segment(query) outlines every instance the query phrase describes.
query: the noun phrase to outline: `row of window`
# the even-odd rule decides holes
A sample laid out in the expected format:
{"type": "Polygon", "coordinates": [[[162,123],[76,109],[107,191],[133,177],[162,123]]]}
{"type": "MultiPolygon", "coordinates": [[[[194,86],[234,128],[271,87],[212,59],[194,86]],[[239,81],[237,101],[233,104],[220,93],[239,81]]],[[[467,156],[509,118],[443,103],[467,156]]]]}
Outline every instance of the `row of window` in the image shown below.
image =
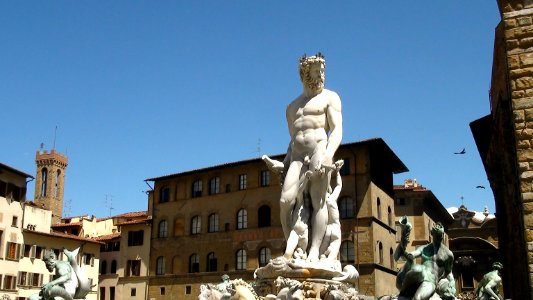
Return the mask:
{"type": "MultiPolygon", "coordinates": [[[[126,263],[126,267],[124,276],[127,277],[136,276],[140,276],[141,264],[141,260],[139,259],[135,259],[133,260],[127,260],[126,263]]],[[[99,274],[103,275],[107,274],[107,262],[106,260],[102,260],[100,264],[99,274]]],[[[117,270],[117,261],[113,259],[111,262],[110,267],[110,273],[108,274],[116,274],[117,270]]]]}
{"type": "MultiPolygon", "coordinates": [[[[220,182],[220,177],[216,176],[208,179],[208,195],[213,195],[221,193],[220,182]]],[[[201,197],[203,194],[203,183],[200,179],[193,182],[191,188],[191,197],[201,197]]],[[[170,188],[165,186],[159,189],[159,202],[161,203],[170,202],[170,188]]],[[[260,186],[265,187],[270,185],[270,172],[267,170],[262,170],[260,173],[260,186]]],[[[244,190],[248,188],[247,179],[247,174],[239,174],[238,177],[238,190],[244,190]]],[[[231,185],[227,183],[226,188],[226,192],[231,192],[231,185]]]]}
{"type": "MultiPolygon", "coordinates": [[[[235,270],[247,270],[247,252],[243,249],[239,249],[235,254],[235,270]]],[[[210,252],[206,258],[206,263],[205,272],[214,272],[218,271],[218,261],[216,257],[214,252],[210,252]]],[[[200,272],[200,256],[195,253],[189,256],[188,273],[196,273],[200,272]]],[[[258,262],[260,267],[264,266],[270,261],[271,257],[271,249],[264,247],[259,250],[259,260],[258,262]]],[[[165,262],[165,257],[159,256],[156,260],[156,275],[163,275],[166,273],[165,262]]],[[[228,271],[228,265],[224,265],[224,271],[228,271]]]]}
{"type": "MultiPolygon", "coordinates": [[[[384,252],[383,245],[379,240],[378,243],[378,263],[382,265],[384,265],[384,252]]],[[[390,248],[389,251],[389,258],[390,268],[394,270],[395,268],[394,252],[393,248],[390,248]]]]}
{"type": "MultiPolygon", "coordinates": [[[[106,260],[102,260],[100,264],[100,268],[99,272],[102,276],[103,275],[107,274],[107,262],[106,260]]],[[[110,269],[110,274],[116,274],[117,268],[117,262],[116,260],[112,260],[111,262],[110,269]]]]}
{"type": "MultiPolygon", "coordinates": [[[[390,227],[394,227],[394,218],[392,212],[392,210],[390,206],[388,206],[387,211],[387,223],[390,227]]],[[[380,220],[382,220],[382,215],[381,202],[379,196],[377,199],[377,218],[380,220]]]]}
{"type": "Polygon", "coordinates": [[[120,241],[111,241],[113,242],[108,242],[103,245],[100,246],[100,252],[111,252],[120,251],[120,241]]]}
{"type": "MultiPolygon", "coordinates": [[[[342,219],[353,218],[354,216],[354,207],[352,198],[348,197],[343,197],[338,200],[339,217],[342,219]]],[[[268,205],[264,205],[258,208],[257,228],[266,227],[271,226],[271,210],[268,205]]],[[[236,229],[239,230],[248,228],[248,214],[246,209],[240,209],[236,215],[236,229]]],[[[211,233],[220,231],[219,220],[219,216],[216,212],[208,216],[208,221],[207,232],[211,233]]],[[[198,215],[191,217],[190,224],[190,235],[201,234],[202,222],[202,217],[198,215]]],[[[158,225],[158,238],[167,238],[169,233],[168,227],[169,227],[167,220],[161,220],[158,225]]],[[[393,222],[392,218],[392,214],[389,206],[389,222],[393,222]]],[[[224,230],[229,232],[229,223],[226,223],[224,230]]],[[[378,208],[379,206],[379,198],[378,200],[378,208]]]]}
{"type": "MultiPolygon", "coordinates": [[[[43,259],[44,253],[45,248],[40,246],[28,244],[21,244],[10,242],[6,242],[6,249],[5,258],[8,260],[15,260],[17,261],[25,257],[32,259],[43,259]]],[[[89,253],[83,253],[78,259],[78,263],[93,266],[94,264],[94,255],[89,253]]],[[[63,260],[63,251],[59,249],[49,249],[54,252],[58,260],[63,260]]]]}
{"type": "MultiPolygon", "coordinates": [[[[4,275],[0,274],[0,290],[16,290],[16,286],[23,287],[38,287],[42,286],[44,274],[28,272],[24,272],[20,271],[22,272],[18,272],[18,276],[10,275],[4,275]]],[[[49,275],[51,279],[53,275],[49,275]]]]}
{"type": "MultiPolygon", "coordinates": [[[[348,240],[341,243],[340,252],[340,257],[341,263],[355,263],[355,251],[353,242],[348,240]]],[[[239,249],[235,254],[235,270],[247,270],[247,251],[244,249],[239,249]]],[[[218,271],[218,260],[216,257],[214,252],[210,252],[206,257],[205,272],[214,272],[218,271]]],[[[200,272],[200,256],[195,253],[189,256],[188,265],[188,273],[196,273],[200,272]]],[[[271,259],[271,252],[270,248],[264,247],[259,250],[258,257],[258,264],[260,268],[268,264],[271,259]]],[[[156,260],[156,275],[164,275],[166,271],[165,257],[159,256],[156,260]]],[[[224,271],[228,271],[228,265],[224,265],[224,271]]]]}
{"type": "MultiPolygon", "coordinates": [[[[259,228],[271,226],[271,210],[268,205],[264,205],[258,208],[258,221],[257,225],[259,228]]],[[[236,229],[239,230],[248,228],[248,214],[246,209],[240,209],[236,215],[236,229]]],[[[191,217],[190,224],[190,234],[195,235],[201,233],[202,225],[202,217],[198,215],[191,217]]],[[[208,224],[207,229],[209,233],[220,231],[219,220],[219,214],[213,213],[208,216],[208,224]]],[[[163,220],[158,223],[158,238],[164,238],[168,237],[168,220],[163,220]]],[[[229,223],[225,223],[224,231],[229,231],[229,223]]]]}
{"type": "MultiPolygon", "coordinates": [[[[220,193],[220,177],[216,176],[208,179],[208,195],[212,195],[220,193]]],[[[203,183],[200,179],[193,182],[191,188],[191,197],[201,197],[203,194],[203,183]]],[[[266,170],[261,170],[259,176],[259,182],[261,187],[265,187],[270,185],[270,171],[266,170]]],[[[164,203],[170,201],[170,188],[165,186],[159,189],[159,202],[164,203]]],[[[248,188],[247,179],[248,179],[247,174],[238,174],[238,190],[244,190],[248,188]]],[[[350,162],[349,158],[344,158],[344,164],[340,171],[340,175],[345,176],[350,174],[350,162]]],[[[226,188],[226,192],[231,192],[231,185],[227,183],[226,188]]]]}

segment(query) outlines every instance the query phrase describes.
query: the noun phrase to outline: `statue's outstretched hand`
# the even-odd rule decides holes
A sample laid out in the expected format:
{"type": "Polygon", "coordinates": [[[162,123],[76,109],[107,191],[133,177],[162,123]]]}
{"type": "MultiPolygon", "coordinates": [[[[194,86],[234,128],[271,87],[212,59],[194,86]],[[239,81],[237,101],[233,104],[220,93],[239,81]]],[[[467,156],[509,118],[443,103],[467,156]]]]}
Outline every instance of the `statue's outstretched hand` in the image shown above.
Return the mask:
{"type": "Polygon", "coordinates": [[[266,164],[269,169],[273,172],[278,174],[284,171],[284,163],[270,158],[266,155],[264,155],[263,154],[262,159],[266,164]]]}

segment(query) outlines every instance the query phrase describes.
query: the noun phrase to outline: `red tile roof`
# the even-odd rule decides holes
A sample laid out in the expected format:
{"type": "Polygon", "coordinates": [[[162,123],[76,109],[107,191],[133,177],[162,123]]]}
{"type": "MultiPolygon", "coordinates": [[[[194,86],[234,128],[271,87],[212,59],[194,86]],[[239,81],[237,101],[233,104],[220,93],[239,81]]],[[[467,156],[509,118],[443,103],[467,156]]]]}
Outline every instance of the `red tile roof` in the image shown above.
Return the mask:
{"type": "Polygon", "coordinates": [[[82,222],[74,222],[72,223],[60,223],[52,224],[51,226],[52,228],[67,227],[81,226],[82,224],[82,222]]]}
{"type": "Polygon", "coordinates": [[[137,212],[129,212],[114,216],[115,217],[120,218],[125,217],[123,218],[136,217],[140,217],[147,216],[147,211],[139,211],[137,212]]]}
{"type": "Polygon", "coordinates": [[[96,237],[95,239],[98,241],[106,241],[115,239],[120,237],[121,233],[120,232],[117,232],[110,234],[96,237]]]}
{"type": "Polygon", "coordinates": [[[22,229],[24,233],[32,233],[40,235],[58,237],[67,239],[84,241],[89,242],[100,244],[104,244],[103,243],[91,238],[87,238],[74,235],[70,234],[52,231],[49,233],[31,230],[26,229],[22,229]]]}

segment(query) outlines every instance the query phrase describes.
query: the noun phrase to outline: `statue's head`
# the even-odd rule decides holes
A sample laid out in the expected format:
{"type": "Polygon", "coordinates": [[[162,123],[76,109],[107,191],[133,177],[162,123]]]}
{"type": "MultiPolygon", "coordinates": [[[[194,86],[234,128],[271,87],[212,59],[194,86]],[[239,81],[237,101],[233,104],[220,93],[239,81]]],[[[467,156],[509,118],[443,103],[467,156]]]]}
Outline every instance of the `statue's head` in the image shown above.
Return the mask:
{"type": "Polygon", "coordinates": [[[45,263],[46,267],[49,272],[53,272],[55,266],[57,261],[57,257],[55,253],[51,250],[47,251],[45,251],[45,252],[43,260],[45,263]]]}
{"type": "Polygon", "coordinates": [[[494,262],[492,265],[492,269],[495,270],[499,270],[503,269],[503,265],[499,262],[494,262]]]}
{"type": "Polygon", "coordinates": [[[223,282],[228,282],[230,279],[229,275],[225,274],[223,274],[221,278],[223,282]]]}
{"type": "Polygon", "coordinates": [[[325,59],[323,55],[319,52],[314,56],[306,56],[305,54],[300,58],[299,63],[299,70],[300,78],[302,82],[305,87],[316,92],[321,92],[324,87],[324,79],[325,59]]]}
{"type": "Polygon", "coordinates": [[[434,241],[438,242],[442,242],[444,235],[444,226],[439,222],[438,222],[434,224],[431,230],[431,234],[433,238],[434,241]]]}

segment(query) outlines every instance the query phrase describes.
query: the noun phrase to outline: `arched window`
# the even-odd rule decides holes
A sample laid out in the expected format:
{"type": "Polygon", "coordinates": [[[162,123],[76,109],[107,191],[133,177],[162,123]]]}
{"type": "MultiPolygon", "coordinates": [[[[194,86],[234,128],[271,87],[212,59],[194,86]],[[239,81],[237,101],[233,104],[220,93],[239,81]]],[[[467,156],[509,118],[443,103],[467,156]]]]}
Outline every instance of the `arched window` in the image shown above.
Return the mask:
{"type": "Polygon", "coordinates": [[[163,220],[159,222],[159,226],[158,237],[161,238],[166,238],[168,235],[168,224],[166,220],[163,220]]]}
{"type": "Polygon", "coordinates": [[[344,241],[341,243],[340,252],[341,263],[351,263],[355,262],[355,256],[354,245],[352,241],[344,241]]]}
{"type": "Polygon", "coordinates": [[[198,254],[192,254],[189,258],[189,273],[195,273],[199,272],[199,258],[198,254]]]}
{"type": "Polygon", "coordinates": [[[391,228],[393,225],[393,221],[392,210],[390,206],[388,208],[388,224],[391,228]]]}
{"type": "Polygon", "coordinates": [[[218,194],[220,190],[220,178],[218,177],[214,177],[209,180],[209,195],[211,195],[218,194]]]}
{"type": "Polygon", "coordinates": [[[167,187],[163,187],[160,189],[159,196],[159,201],[160,203],[164,203],[169,202],[170,198],[170,189],[167,187]]]}
{"type": "Polygon", "coordinates": [[[117,262],[116,260],[112,260],[111,264],[111,268],[110,273],[112,274],[116,274],[117,268],[117,262]]]}
{"type": "Polygon", "coordinates": [[[264,247],[260,249],[259,254],[259,267],[262,267],[267,265],[271,258],[271,250],[268,248],[264,247]]]}
{"type": "Polygon", "coordinates": [[[207,259],[206,270],[208,272],[216,272],[217,270],[217,260],[213,251],[207,255],[207,259]]]}
{"type": "Polygon", "coordinates": [[[104,260],[101,262],[100,269],[100,275],[101,273],[103,275],[107,273],[107,262],[108,261],[104,260]]]}
{"type": "Polygon", "coordinates": [[[247,266],[247,259],[246,250],[242,249],[241,249],[237,251],[236,256],[236,270],[245,270],[247,266]]]}
{"type": "Polygon", "coordinates": [[[41,197],[46,197],[47,191],[46,193],[47,187],[47,180],[48,172],[47,168],[43,168],[41,171],[41,180],[42,178],[41,187],[41,197]]]}
{"type": "Polygon", "coordinates": [[[156,261],[156,275],[164,275],[165,273],[165,259],[163,256],[159,256],[156,261]]]}
{"type": "Polygon", "coordinates": [[[395,269],[394,252],[393,248],[390,248],[389,255],[390,263],[390,267],[393,271],[395,269]]]}
{"type": "Polygon", "coordinates": [[[197,234],[201,233],[201,217],[199,216],[194,216],[191,220],[191,234],[197,234]]]}
{"type": "Polygon", "coordinates": [[[54,191],[53,195],[57,200],[59,197],[59,191],[60,181],[59,183],[61,176],[61,170],[57,170],[55,176],[56,174],[54,185],[54,191]]]}
{"type": "Polygon", "coordinates": [[[381,242],[378,242],[379,259],[379,264],[383,265],[384,261],[383,252],[383,246],[381,242]]]}
{"type": "Polygon", "coordinates": [[[209,214],[208,225],[208,232],[218,232],[219,230],[219,218],[218,214],[214,213],[210,215],[209,214]]]}
{"type": "Polygon", "coordinates": [[[352,218],[354,217],[353,204],[353,200],[349,197],[343,197],[338,200],[339,217],[342,219],[352,218]]]}
{"type": "Polygon", "coordinates": [[[381,210],[381,202],[379,196],[377,199],[377,217],[380,221],[382,217],[381,210]]]}
{"type": "Polygon", "coordinates": [[[247,212],[245,209],[241,209],[238,211],[237,218],[237,229],[246,229],[247,227],[247,212]]]}
{"type": "Polygon", "coordinates": [[[201,180],[197,180],[193,182],[192,189],[192,197],[201,197],[202,195],[202,182],[201,180]]]}
{"type": "Polygon", "coordinates": [[[267,205],[262,205],[258,210],[258,227],[267,227],[271,226],[271,218],[270,213],[271,215],[271,210],[269,206],[267,205]]]}

